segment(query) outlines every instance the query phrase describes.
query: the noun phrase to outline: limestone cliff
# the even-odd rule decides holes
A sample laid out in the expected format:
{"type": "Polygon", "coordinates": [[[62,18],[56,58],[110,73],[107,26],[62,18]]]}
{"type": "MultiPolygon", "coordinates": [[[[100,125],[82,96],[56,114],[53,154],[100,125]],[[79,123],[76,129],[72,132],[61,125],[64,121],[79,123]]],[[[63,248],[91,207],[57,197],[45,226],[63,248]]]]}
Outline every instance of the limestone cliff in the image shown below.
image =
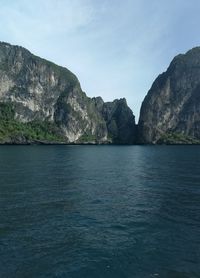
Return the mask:
{"type": "Polygon", "coordinates": [[[198,47],[189,51],[185,54],[176,56],[171,63],[167,71],[158,76],[158,77],[153,84],[142,104],[139,121],[139,134],[138,139],[140,143],[199,143],[200,141],[200,48],[198,47]]]}
{"type": "MultiPolygon", "coordinates": [[[[32,54],[27,50],[21,47],[12,45],[5,43],[0,43],[0,142],[17,143],[30,143],[33,141],[49,142],[56,141],[68,143],[130,143],[133,131],[130,132],[129,127],[134,128],[135,122],[130,110],[125,102],[113,115],[117,119],[116,124],[116,128],[112,131],[110,127],[110,117],[104,116],[105,108],[102,112],[97,107],[94,99],[88,98],[82,90],[79,82],[76,76],[67,69],[56,65],[53,63],[40,58],[32,54]]],[[[102,104],[106,107],[116,106],[116,101],[112,104],[102,104]]]]}
{"type": "Polygon", "coordinates": [[[135,117],[132,112],[130,108],[128,106],[125,98],[121,99],[117,99],[112,102],[108,102],[104,103],[102,99],[99,97],[97,98],[93,98],[94,101],[97,109],[103,116],[104,119],[107,124],[108,134],[110,138],[111,138],[113,143],[118,144],[131,144],[135,143],[136,137],[136,132],[135,117]]]}

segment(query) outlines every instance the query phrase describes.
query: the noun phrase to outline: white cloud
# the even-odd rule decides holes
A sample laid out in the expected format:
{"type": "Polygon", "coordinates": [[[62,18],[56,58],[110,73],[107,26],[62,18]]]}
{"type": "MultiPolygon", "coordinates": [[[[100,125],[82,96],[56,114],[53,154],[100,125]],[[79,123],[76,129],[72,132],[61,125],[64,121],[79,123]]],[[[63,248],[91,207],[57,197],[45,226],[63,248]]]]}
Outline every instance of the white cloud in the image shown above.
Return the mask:
{"type": "Polygon", "coordinates": [[[67,0],[57,0],[59,1],[51,0],[40,0],[30,1],[21,0],[14,2],[10,3],[10,0],[1,6],[0,15],[0,22],[4,29],[4,33],[7,32],[13,40],[20,41],[24,41],[29,40],[33,41],[36,39],[40,40],[44,40],[55,36],[62,35],[66,35],[77,30],[77,29],[85,26],[91,22],[93,18],[93,10],[88,1],[84,2],[80,0],[75,0],[71,1],[67,0]]]}

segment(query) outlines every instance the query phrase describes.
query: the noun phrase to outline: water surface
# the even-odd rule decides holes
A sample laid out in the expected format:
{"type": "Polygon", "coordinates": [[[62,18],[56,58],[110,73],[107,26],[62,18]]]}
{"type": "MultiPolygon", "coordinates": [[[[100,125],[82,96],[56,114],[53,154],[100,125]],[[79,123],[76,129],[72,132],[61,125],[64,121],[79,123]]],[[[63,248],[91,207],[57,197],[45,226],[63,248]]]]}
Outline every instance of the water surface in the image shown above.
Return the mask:
{"type": "Polygon", "coordinates": [[[0,146],[0,277],[60,277],[79,278],[137,278],[156,277],[183,278],[200,277],[200,146],[0,146]]]}

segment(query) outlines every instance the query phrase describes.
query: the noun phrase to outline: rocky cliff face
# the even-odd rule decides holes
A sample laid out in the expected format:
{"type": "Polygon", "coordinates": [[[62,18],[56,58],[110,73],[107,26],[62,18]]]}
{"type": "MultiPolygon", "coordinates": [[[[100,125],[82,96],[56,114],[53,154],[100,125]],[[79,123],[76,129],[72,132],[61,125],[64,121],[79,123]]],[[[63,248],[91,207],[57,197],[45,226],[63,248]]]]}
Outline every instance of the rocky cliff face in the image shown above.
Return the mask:
{"type": "Polygon", "coordinates": [[[166,72],[158,76],[144,100],[142,104],[139,122],[139,133],[138,137],[140,143],[200,143],[200,47],[191,50],[183,55],[179,55],[174,58],[166,72]]]}
{"type": "Polygon", "coordinates": [[[135,118],[131,110],[128,106],[125,98],[117,100],[117,99],[112,102],[108,102],[104,103],[102,99],[99,97],[97,98],[93,98],[93,100],[97,109],[104,119],[107,124],[108,134],[109,136],[115,144],[131,144],[135,143],[136,137],[136,131],[135,118]]]}
{"type": "Polygon", "coordinates": [[[24,143],[34,140],[60,140],[69,143],[132,143],[133,139],[135,124],[134,116],[124,100],[115,101],[107,104],[101,100],[99,105],[97,100],[88,98],[81,88],[78,80],[75,75],[65,68],[56,65],[50,62],[33,55],[27,50],[21,47],[12,45],[5,43],[0,43],[0,103],[6,105],[0,105],[0,121],[1,125],[9,122],[8,127],[3,126],[0,132],[0,142],[18,142],[19,138],[23,138],[24,143]]]}

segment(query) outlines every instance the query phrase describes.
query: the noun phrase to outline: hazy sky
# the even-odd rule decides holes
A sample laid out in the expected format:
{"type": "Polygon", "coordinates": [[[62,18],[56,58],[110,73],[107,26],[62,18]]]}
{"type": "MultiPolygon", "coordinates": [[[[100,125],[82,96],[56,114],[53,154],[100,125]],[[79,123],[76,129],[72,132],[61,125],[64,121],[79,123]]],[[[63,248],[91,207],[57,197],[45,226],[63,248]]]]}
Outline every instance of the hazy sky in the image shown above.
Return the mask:
{"type": "Polygon", "coordinates": [[[189,49],[200,44],[200,0],[194,0],[97,0],[0,0],[0,40],[26,47],[33,53],[66,67],[76,74],[81,83],[83,90],[90,96],[102,96],[104,100],[108,101],[125,96],[137,119],[142,101],[158,74],[166,70],[172,58],[179,53],[184,53],[189,49]]]}

